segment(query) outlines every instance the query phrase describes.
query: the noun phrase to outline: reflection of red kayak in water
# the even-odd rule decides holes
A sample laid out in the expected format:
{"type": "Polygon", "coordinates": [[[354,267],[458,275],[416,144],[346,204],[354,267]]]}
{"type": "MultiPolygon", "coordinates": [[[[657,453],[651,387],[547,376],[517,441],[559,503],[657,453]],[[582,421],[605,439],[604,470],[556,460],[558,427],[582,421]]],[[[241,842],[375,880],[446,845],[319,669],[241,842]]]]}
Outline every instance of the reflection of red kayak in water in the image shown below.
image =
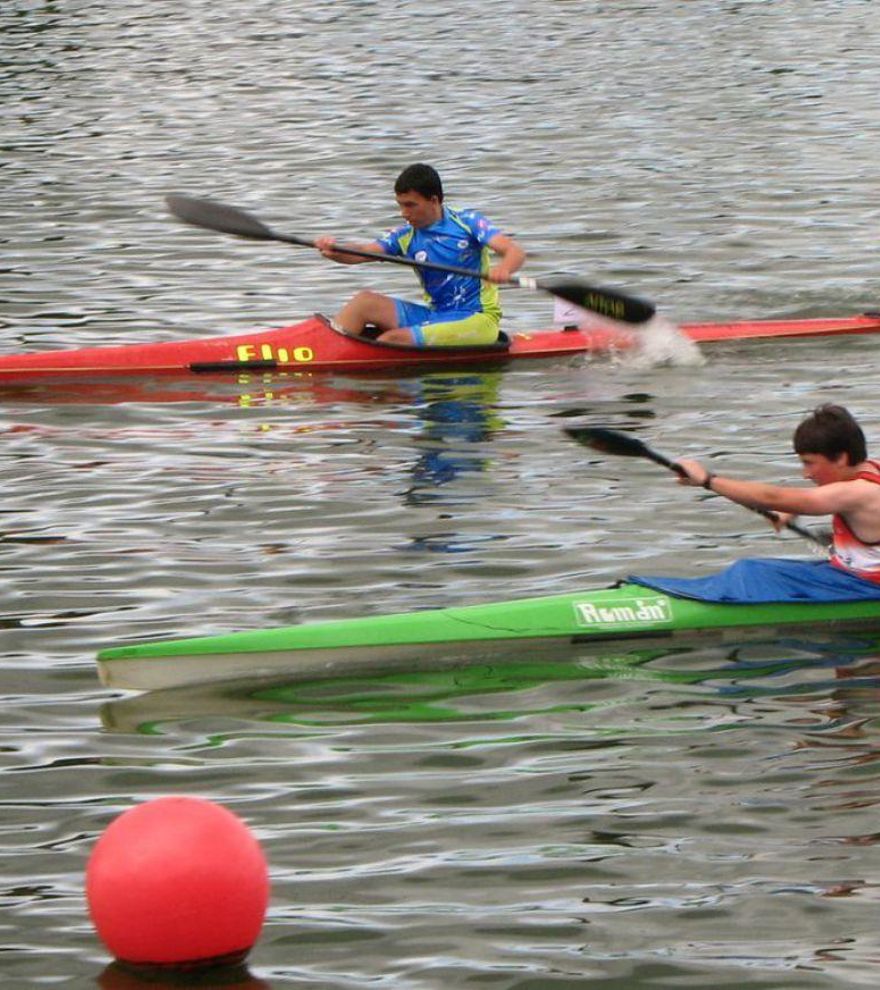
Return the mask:
{"type": "MultiPolygon", "coordinates": [[[[0,356],[0,383],[39,381],[121,375],[178,375],[281,371],[285,372],[389,370],[505,361],[517,358],[544,358],[588,352],[598,353],[633,347],[643,331],[605,325],[583,329],[553,329],[513,334],[491,347],[466,347],[423,349],[384,344],[353,337],[334,330],[323,317],[316,316],[290,326],[241,334],[200,339],[60,350],[0,356]]],[[[757,338],[822,336],[880,332],[880,314],[835,318],[758,321],[715,324],[683,324],[682,333],[695,342],[727,341],[757,338]]]]}
{"type": "Polygon", "coordinates": [[[195,375],[187,371],[171,372],[156,376],[135,373],[95,375],[91,373],[75,378],[68,375],[12,381],[0,374],[0,394],[4,403],[86,404],[103,405],[138,402],[154,404],[189,403],[233,404],[243,408],[261,408],[291,404],[304,407],[349,402],[375,405],[406,401],[410,397],[387,380],[376,386],[372,375],[362,384],[350,379],[344,386],[331,376],[324,374],[263,370],[253,372],[195,375]]]}

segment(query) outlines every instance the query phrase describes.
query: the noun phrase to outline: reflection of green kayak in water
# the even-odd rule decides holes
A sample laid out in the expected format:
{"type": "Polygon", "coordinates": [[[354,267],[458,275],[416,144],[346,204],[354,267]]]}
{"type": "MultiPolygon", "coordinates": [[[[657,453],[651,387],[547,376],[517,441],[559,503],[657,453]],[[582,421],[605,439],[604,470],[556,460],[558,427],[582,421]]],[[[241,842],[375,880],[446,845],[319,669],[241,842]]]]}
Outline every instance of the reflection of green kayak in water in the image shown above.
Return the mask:
{"type": "Polygon", "coordinates": [[[107,686],[146,691],[179,686],[245,678],[284,677],[310,678],[406,669],[424,670],[494,656],[510,658],[512,649],[533,659],[560,657],[575,644],[606,641],[661,640],[703,633],[729,634],[740,640],[747,632],[821,627],[833,630],[880,626],[880,600],[824,603],[721,604],[674,597],[631,583],[616,587],[497,603],[320,622],[280,628],[115,647],[98,653],[99,677],[107,686]]]}
{"type": "Polygon", "coordinates": [[[444,670],[286,681],[263,684],[226,682],[151,692],[108,702],[101,709],[102,724],[108,731],[162,734],[164,725],[188,719],[229,718],[291,726],[308,732],[343,725],[403,723],[509,722],[530,714],[598,710],[608,713],[631,696],[613,687],[615,681],[637,681],[685,687],[706,684],[726,696],[804,692],[803,682],[780,684],[787,674],[817,667],[834,669],[834,664],[880,650],[880,639],[870,636],[862,640],[840,639],[824,646],[813,642],[753,642],[747,647],[731,647],[720,659],[717,647],[703,650],[686,646],[616,651],[611,647],[587,647],[587,654],[565,661],[510,660],[488,664],[475,663],[444,670]],[[534,690],[548,684],[571,682],[573,692],[565,701],[542,704],[534,690]],[[604,682],[588,689],[588,697],[578,693],[577,682],[604,682]]]}
{"type": "Polygon", "coordinates": [[[644,667],[648,662],[669,653],[689,652],[654,649],[620,653],[610,651],[578,660],[533,662],[512,661],[462,665],[450,669],[274,682],[262,685],[244,682],[200,685],[152,692],[107,703],[102,710],[103,725],[110,730],[152,732],[159,724],[176,719],[207,716],[228,716],[307,726],[329,726],[336,723],[443,722],[473,719],[473,712],[461,712],[455,702],[464,697],[502,695],[500,707],[494,710],[480,709],[480,719],[501,720],[525,715],[524,709],[508,707],[511,695],[549,682],[629,678],[679,679],[679,672],[653,672],[644,667]]]}

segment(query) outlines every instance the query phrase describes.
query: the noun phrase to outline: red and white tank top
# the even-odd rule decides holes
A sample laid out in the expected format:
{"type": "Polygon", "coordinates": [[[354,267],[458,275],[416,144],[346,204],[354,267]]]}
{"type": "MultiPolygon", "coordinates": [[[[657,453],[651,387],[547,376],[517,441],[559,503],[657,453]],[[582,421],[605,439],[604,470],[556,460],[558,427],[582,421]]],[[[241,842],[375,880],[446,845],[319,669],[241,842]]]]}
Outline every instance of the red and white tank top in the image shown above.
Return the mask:
{"type": "MultiPolygon", "coordinates": [[[[880,541],[872,542],[863,541],[853,531],[843,516],[836,513],[832,518],[833,544],[831,563],[864,579],[880,583],[880,541]]],[[[854,480],[864,480],[880,485],[880,462],[868,460],[871,470],[860,472],[854,480]]]]}

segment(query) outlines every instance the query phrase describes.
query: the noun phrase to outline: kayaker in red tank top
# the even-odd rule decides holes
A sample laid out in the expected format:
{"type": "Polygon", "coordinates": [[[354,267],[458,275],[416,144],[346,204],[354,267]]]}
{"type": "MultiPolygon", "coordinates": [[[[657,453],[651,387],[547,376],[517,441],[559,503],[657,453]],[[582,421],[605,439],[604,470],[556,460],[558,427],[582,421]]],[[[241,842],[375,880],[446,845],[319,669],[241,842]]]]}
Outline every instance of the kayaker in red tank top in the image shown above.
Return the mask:
{"type": "MultiPolygon", "coordinates": [[[[837,512],[832,518],[833,550],[831,560],[833,564],[868,580],[880,583],[880,540],[865,540],[857,533],[844,515],[837,512]]],[[[880,487],[880,462],[867,459],[854,480],[863,480],[880,487]]]]}
{"type": "Polygon", "coordinates": [[[775,511],[780,516],[774,524],[779,529],[795,515],[832,515],[834,547],[830,563],[850,573],[880,584],[880,461],[868,460],[864,432],[845,407],[828,404],[819,407],[798,425],[792,443],[802,463],[804,476],[817,486],[812,489],[773,485],[718,476],[693,459],[678,461],[688,474],[679,483],[694,486],[701,486],[743,505],[775,511]]]}

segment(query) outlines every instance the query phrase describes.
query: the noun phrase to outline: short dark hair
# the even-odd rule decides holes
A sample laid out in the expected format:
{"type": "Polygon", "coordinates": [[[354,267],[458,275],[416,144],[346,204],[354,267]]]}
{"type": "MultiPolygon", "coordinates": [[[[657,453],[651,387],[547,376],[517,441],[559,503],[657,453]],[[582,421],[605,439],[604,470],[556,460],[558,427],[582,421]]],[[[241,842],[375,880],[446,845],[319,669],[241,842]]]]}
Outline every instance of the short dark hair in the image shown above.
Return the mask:
{"type": "Polygon", "coordinates": [[[841,406],[832,404],[825,404],[818,407],[797,426],[793,438],[793,444],[796,454],[820,454],[833,461],[843,453],[847,453],[851,467],[867,459],[866,441],[862,429],[848,410],[841,406]]]}
{"type": "Polygon", "coordinates": [[[406,167],[400,174],[395,182],[394,191],[398,195],[408,192],[416,192],[428,199],[435,196],[442,204],[443,198],[443,190],[440,176],[434,168],[427,164],[417,163],[406,167]]]}

